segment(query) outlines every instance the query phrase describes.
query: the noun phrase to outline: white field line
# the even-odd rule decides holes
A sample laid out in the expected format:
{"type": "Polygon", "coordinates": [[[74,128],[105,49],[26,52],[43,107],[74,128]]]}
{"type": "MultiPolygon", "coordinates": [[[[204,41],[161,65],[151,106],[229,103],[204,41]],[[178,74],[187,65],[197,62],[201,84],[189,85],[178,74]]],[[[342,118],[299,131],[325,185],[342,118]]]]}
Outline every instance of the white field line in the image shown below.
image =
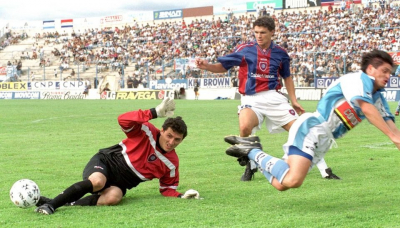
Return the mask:
{"type": "Polygon", "coordinates": [[[393,150],[398,150],[393,144],[392,142],[384,142],[382,143],[378,143],[362,145],[361,147],[366,148],[372,149],[376,149],[393,150]],[[393,145],[393,147],[386,147],[389,145],[393,145]]]}

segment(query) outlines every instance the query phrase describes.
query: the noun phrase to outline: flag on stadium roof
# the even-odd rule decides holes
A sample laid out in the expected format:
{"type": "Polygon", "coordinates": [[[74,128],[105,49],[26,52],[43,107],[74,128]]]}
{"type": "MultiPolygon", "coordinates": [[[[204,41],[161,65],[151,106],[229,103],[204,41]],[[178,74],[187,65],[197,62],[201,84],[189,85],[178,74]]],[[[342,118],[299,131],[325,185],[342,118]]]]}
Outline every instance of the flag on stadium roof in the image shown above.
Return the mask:
{"type": "Polygon", "coordinates": [[[54,20],[50,20],[48,21],[43,21],[43,29],[54,29],[55,27],[55,22],[54,20]]]}
{"type": "Polygon", "coordinates": [[[61,20],[61,28],[72,28],[73,26],[73,19],[65,19],[61,20]]]}

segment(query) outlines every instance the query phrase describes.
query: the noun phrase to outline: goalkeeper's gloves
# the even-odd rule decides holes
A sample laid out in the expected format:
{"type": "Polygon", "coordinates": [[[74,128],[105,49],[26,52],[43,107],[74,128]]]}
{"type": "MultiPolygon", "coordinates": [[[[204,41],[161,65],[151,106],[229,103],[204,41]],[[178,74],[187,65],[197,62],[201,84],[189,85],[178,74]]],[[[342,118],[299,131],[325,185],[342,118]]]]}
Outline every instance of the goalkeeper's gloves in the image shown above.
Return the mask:
{"type": "Polygon", "coordinates": [[[162,118],[163,117],[169,117],[173,116],[175,108],[175,102],[174,100],[167,97],[167,98],[163,100],[161,104],[158,105],[155,109],[158,117],[162,118]]]}
{"type": "Polygon", "coordinates": [[[190,189],[188,190],[180,197],[186,199],[190,199],[194,198],[196,199],[200,199],[200,195],[199,192],[193,189],[190,189]]]}

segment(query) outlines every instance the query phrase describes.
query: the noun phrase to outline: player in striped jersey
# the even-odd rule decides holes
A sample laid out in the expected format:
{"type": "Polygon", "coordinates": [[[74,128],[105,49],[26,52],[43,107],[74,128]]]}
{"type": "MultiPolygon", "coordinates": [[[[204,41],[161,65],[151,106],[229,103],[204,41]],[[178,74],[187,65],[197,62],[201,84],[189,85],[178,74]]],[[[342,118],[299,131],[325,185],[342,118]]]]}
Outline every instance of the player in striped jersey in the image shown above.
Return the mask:
{"type": "Polygon", "coordinates": [[[199,194],[196,190],[190,189],[183,194],[177,191],[179,180],[179,159],[174,149],[183,141],[187,134],[187,126],[181,117],[171,118],[167,119],[160,130],[147,121],[160,117],[172,116],[175,108],[174,100],[168,98],[155,108],[147,110],[140,110],[128,112],[123,114],[118,117],[119,124],[127,137],[118,144],[101,150],[96,154],[92,158],[87,164],[83,172],[83,180],[72,185],[52,200],[42,196],[35,211],[42,214],[53,214],[57,208],[66,205],[94,206],[97,205],[116,205],[121,201],[127,190],[137,186],[142,182],[151,180],[155,178],[159,179],[159,192],[165,197],[194,198],[199,199],[199,194]],[[81,198],[88,193],[92,193],[88,197],[81,198]]]}
{"type": "MultiPolygon", "coordinates": [[[[221,73],[226,72],[231,68],[235,66],[239,66],[239,92],[241,95],[241,105],[238,106],[240,137],[246,137],[257,132],[261,127],[264,121],[270,133],[277,133],[285,130],[288,131],[300,114],[304,113],[304,109],[297,101],[294,85],[290,72],[290,59],[285,49],[276,44],[272,39],[275,31],[275,23],[272,17],[267,16],[258,18],[253,25],[254,32],[256,41],[240,45],[235,49],[233,53],[217,58],[219,63],[213,64],[209,64],[207,60],[201,59],[196,59],[196,64],[198,68],[216,73],[221,73]],[[287,98],[279,91],[282,87],[281,78],[283,79],[291,104],[287,98]]],[[[322,159],[318,166],[322,176],[325,178],[339,179],[326,164],[322,159]]],[[[246,165],[246,169],[241,179],[243,181],[250,181],[257,169],[255,163],[251,161],[246,165]]]]}
{"type": "Polygon", "coordinates": [[[362,71],[345,75],[330,85],[325,94],[318,104],[316,112],[302,114],[290,129],[288,140],[283,147],[285,153],[288,157],[286,161],[271,156],[261,150],[261,144],[257,143],[242,145],[235,145],[229,148],[225,153],[235,157],[247,158],[256,162],[269,182],[277,189],[281,191],[301,186],[309,170],[323,158],[332,145],[335,145],[335,139],[342,137],[346,133],[366,118],[372,124],[381,131],[400,149],[400,132],[394,122],[395,120],[384,97],[381,93],[389,80],[393,65],[393,60],[389,54],[378,49],[363,55],[361,66],[362,71]]]}

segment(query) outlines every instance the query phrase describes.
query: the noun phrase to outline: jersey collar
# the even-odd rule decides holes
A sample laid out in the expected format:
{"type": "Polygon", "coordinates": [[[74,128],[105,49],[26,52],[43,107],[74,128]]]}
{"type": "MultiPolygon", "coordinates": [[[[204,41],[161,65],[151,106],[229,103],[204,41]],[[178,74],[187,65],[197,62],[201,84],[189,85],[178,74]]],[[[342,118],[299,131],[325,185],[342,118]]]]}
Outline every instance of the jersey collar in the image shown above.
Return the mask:
{"type": "Polygon", "coordinates": [[[272,49],[276,47],[276,45],[273,40],[271,40],[271,44],[270,45],[267,49],[262,49],[258,44],[256,40],[255,43],[255,44],[261,51],[266,52],[267,52],[272,49]]]}
{"type": "Polygon", "coordinates": [[[167,153],[161,146],[159,142],[160,138],[160,133],[158,133],[157,137],[156,146],[161,153],[163,154],[167,153]]]}

